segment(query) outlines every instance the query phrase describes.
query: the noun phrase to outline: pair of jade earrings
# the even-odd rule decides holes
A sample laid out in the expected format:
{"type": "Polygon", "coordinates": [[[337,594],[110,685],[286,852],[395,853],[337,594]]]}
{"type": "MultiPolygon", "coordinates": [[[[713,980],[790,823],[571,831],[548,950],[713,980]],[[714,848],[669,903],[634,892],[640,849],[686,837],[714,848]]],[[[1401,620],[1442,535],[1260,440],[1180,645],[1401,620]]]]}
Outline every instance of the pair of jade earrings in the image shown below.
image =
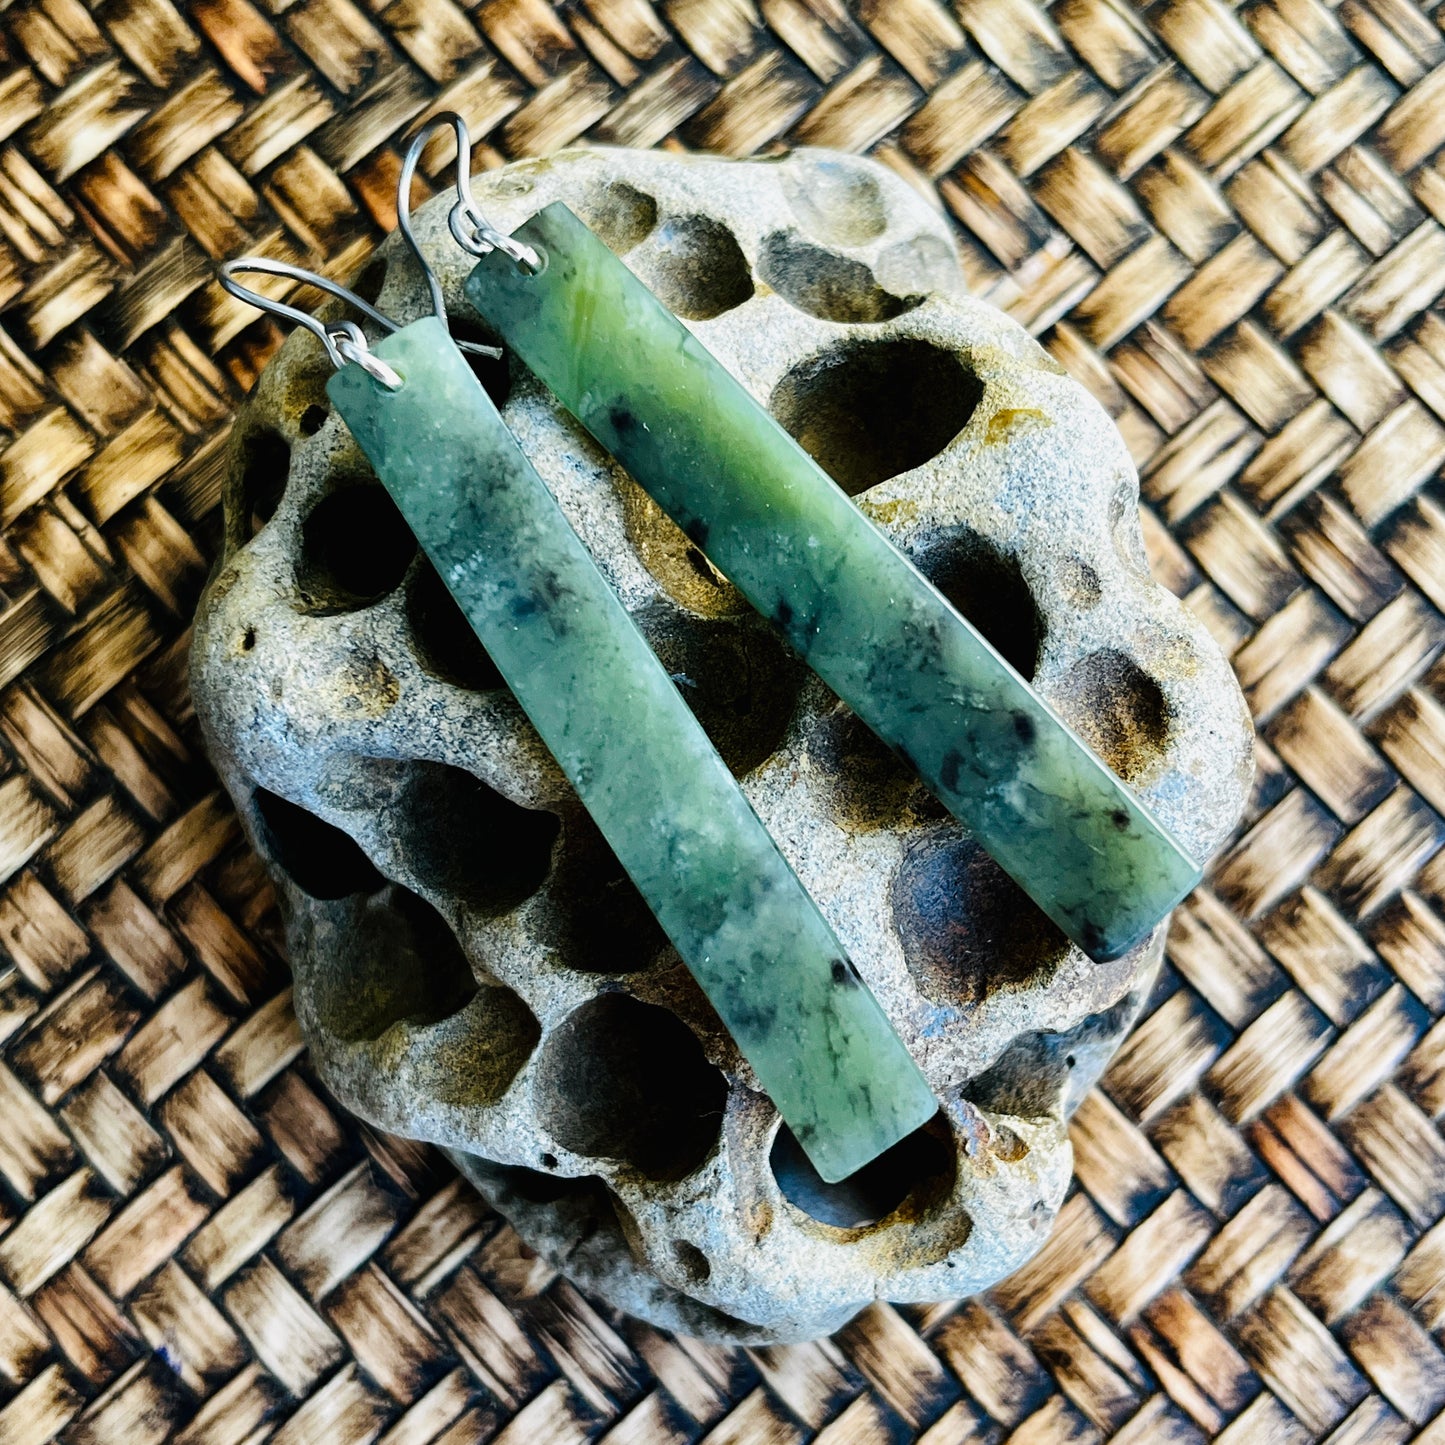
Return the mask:
{"type": "Polygon", "coordinates": [[[398,225],[427,283],[434,313],[401,327],[336,283],[260,257],[226,263],[221,282],[232,295],[311,329],[336,367],[327,393],[514,694],[824,1180],[838,1182],[928,1121],[939,1105],[879,1004],[468,365],[448,329],[442,290],[412,231],[408,193],[423,146],[442,128],[454,129],[459,157],[450,235],[476,262],[465,283],[466,297],[504,345],[667,512],[837,695],[894,750],[1060,928],[1095,959],[1113,958],[1137,945],[1199,880],[1200,869],[1156,819],[708,351],[565,204],[550,204],[508,236],[488,224],[471,193],[469,136],[461,117],[436,118],[412,141],[399,176],[398,225]],[[355,320],[324,322],[251,291],[235,278],[256,271],[305,281],[344,301],[384,334],[374,343],[355,320]]]}

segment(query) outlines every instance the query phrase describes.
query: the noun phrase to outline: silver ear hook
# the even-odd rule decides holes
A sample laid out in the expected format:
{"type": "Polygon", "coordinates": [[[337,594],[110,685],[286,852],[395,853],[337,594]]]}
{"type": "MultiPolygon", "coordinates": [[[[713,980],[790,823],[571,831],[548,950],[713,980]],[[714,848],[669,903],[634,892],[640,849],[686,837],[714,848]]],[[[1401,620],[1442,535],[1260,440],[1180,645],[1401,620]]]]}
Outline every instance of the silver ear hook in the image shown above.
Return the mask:
{"type": "Polygon", "coordinates": [[[448,223],[454,239],[469,254],[480,256],[495,248],[507,255],[527,274],[534,274],[543,268],[543,258],[535,249],[499,231],[488,221],[475,200],[471,187],[469,131],[462,116],[454,112],[445,112],[436,116],[420,129],[408,147],[399,179],[398,200],[398,225],[426,275],[437,315],[444,320],[440,285],[425,260],[412,230],[409,208],[411,182],[425,144],[440,130],[450,127],[455,135],[457,150],[455,187],[458,198],[449,212],[448,223]]]}
{"type": "MultiPolygon", "coordinates": [[[[397,206],[398,228],[422,272],[429,289],[433,313],[443,325],[447,324],[444,297],[439,279],[423,253],[412,225],[410,210],[410,191],[422,150],[429,139],[446,122],[440,118],[422,127],[410,144],[404,156],[398,181],[397,206]]],[[[469,161],[469,149],[465,125],[458,116],[457,146],[459,167],[469,161]]]]}
{"type": "Polygon", "coordinates": [[[389,390],[401,389],[402,377],[371,351],[364,333],[354,321],[346,320],[327,323],[287,303],[264,296],[235,279],[242,274],[274,275],[307,284],[347,303],[390,332],[397,332],[398,325],[350,290],[329,279],[284,261],[254,257],[228,260],[220,266],[220,284],[231,296],[268,314],[278,316],[308,330],[320,340],[331,362],[338,369],[353,361],[389,390]]]}

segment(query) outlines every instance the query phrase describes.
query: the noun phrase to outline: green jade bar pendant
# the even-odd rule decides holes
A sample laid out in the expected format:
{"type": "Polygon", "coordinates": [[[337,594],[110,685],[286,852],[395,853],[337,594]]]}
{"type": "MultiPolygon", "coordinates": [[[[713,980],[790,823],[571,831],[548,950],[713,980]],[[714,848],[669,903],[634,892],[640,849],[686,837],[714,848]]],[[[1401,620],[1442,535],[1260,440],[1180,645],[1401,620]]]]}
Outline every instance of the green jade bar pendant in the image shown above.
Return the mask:
{"type": "Polygon", "coordinates": [[[328,381],[329,395],[524,709],[824,1180],[843,1179],[931,1118],[938,1106],[922,1074],[686,704],[438,320],[425,317],[381,341],[374,352],[403,378],[401,390],[390,391],[353,363],[328,381]]]}
{"type": "Polygon", "coordinates": [[[1115,958],[1140,942],[1198,882],[1202,871],[1144,806],[702,345],[565,205],[554,202],[516,230],[513,237],[539,250],[546,264],[530,275],[497,250],[484,254],[466,281],[467,296],[503,339],[607,450],[614,455],[820,676],[878,736],[909,760],[926,784],[1064,932],[1095,959],[1115,958]]]}

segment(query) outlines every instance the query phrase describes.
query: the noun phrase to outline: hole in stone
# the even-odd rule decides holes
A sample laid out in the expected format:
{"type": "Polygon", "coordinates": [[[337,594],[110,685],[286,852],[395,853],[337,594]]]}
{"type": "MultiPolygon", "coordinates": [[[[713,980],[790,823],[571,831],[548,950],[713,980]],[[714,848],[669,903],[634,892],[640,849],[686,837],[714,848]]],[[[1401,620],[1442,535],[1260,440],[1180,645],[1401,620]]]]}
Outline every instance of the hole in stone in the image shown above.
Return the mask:
{"type": "Polygon", "coordinates": [[[323,612],[339,612],[369,606],[398,587],[416,551],[416,542],[402,515],[384,488],[378,482],[344,485],[324,496],[308,514],[302,528],[298,584],[308,609],[323,612]]]}
{"type": "Polygon", "coordinates": [[[548,1152],[544,1152],[540,1158],[540,1162],[545,1169],[554,1170],[559,1167],[559,1162],[556,1156],[548,1152]]]}
{"type": "MultiPolygon", "coordinates": [[[[506,403],[511,393],[512,384],[507,355],[493,357],[464,350],[463,355],[472,371],[495,406],[500,410],[506,403]]],[[[476,321],[448,310],[448,330],[455,341],[497,347],[500,343],[496,333],[476,321]]]]}
{"type": "Polygon", "coordinates": [[[404,1020],[422,1026],[438,1023],[468,1006],[479,990],[460,943],[439,913],[418,895],[395,885],[389,898],[366,910],[364,925],[353,930],[346,947],[334,951],[335,969],[316,970],[308,980],[315,1004],[328,1030],[347,1042],[378,1039],[391,1025],[404,1020]]]}
{"type": "Polygon", "coordinates": [[[697,576],[710,586],[722,587],[727,585],[727,579],[696,546],[689,546],[686,550],[686,561],[697,576]]]}
{"type": "Polygon", "coordinates": [[[499,1164],[470,1155],[467,1171],[486,1191],[501,1211],[505,1212],[509,1202],[537,1205],[563,1205],[569,1213],[580,1210],[596,1215],[589,1230],[584,1227],[584,1237],[590,1237],[601,1226],[618,1229],[617,1219],[612,1207],[613,1196],[602,1179],[595,1175],[575,1177],[557,1176],[523,1166],[499,1164]]]}
{"type": "Polygon", "coordinates": [[[921,465],[942,451],[966,424],[984,392],[981,384],[953,353],[922,340],[903,338],[883,341],[845,341],[797,365],[784,376],[774,391],[769,406],[778,421],[849,496],[921,465]]]}
{"type": "Polygon", "coordinates": [[[679,1239],[672,1242],[672,1249],[685,1278],[690,1285],[697,1286],[703,1284],[709,1279],[711,1272],[710,1262],[702,1250],[689,1241],[679,1239]]]}
{"type": "Polygon", "coordinates": [[[241,643],[241,649],[244,651],[252,651],[256,645],[257,639],[257,633],[255,627],[248,627],[244,632],[241,643]]]}
{"type": "Polygon", "coordinates": [[[1019,561],[977,533],[964,529],[925,549],[913,559],[919,570],[1026,680],[1035,677],[1046,630],[1043,617],[1022,575],[1019,561]]]}
{"type": "Polygon", "coordinates": [[[536,1096],[542,1124],[561,1144],[582,1154],[622,1161],[654,1179],[679,1179],[693,1172],[710,1153],[718,1138],[728,1091],[725,1077],[707,1061],[696,1036],[672,1013],[619,993],[608,993],[582,1004],[546,1039],[537,1068],[536,1096]]]}
{"type": "Polygon", "coordinates": [[[647,569],[671,599],[691,612],[704,617],[744,616],[750,609],[745,599],[646,492],[625,474],[618,474],[616,482],[622,502],[627,537],[647,569]]]}
{"type": "Polygon", "coordinates": [[[565,1197],[579,1197],[591,1191],[586,1187],[597,1177],[589,1175],[579,1179],[556,1179],[523,1166],[494,1165],[508,1192],[529,1203],[550,1203],[565,1197]]]}
{"type": "Polygon", "coordinates": [[[923,993],[934,1002],[957,1007],[977,1003],[989,995],[1042,979],[1062,962],[1071,947],[1065,936],[974,840],[950,828],[915,837],[909,842],[892,886],[892,909],[909,968],[923,993]]]}
{"type": "Polygon", "coordinates": [[[1030,1148],[1026,1140],[1011,1127],[1000,1123],[992,1126],[986,1148],[997,1157],[1009,1163],[1017,1163],[1028,1155],[1030,1148]]]}
{"type": "Polygon", "coordinates": [[[275,513],[284,495],[290,463],[290,447],[286,439],[273,429],[263,428],[248,433],[240,441],[238,451],[239,477],[239,512],[243,537],[255,536],[275,513]]]}
{"type": "MultiPolygon", "coordinates": [[[[428,1042],[431,1092],[439,1102],[460,1107],[484,1107],[498,1103],[541,1039],[540,1025],[524,1001],[510,988],[496,984],[477,988],[464,1007],[439,1022],[428,1042]]],[[[415,965],[426,971],[431,965],[426,954],[418,954],[415,965]]]]}
{"type": "Polygon", "coordinates": [[[538,920],[538,938],[554,947],[569,965],[583,972],[609,974],[637,972],[655,964],[668,945],[667,937],[608,843],[587,815],[579,811],[568,818],[553,895],[560,902],[546,920],[538,920]]]}
{"type": "Polygon", "coordinates": [[[969,1101],[992,1113],[1027,1118],[1068,1115],[1102,1072],[1131,1025],[1143,999],[1132,992],[1110,1008],[1088,1016],[1067,1032],[1036,1031],[1017,1035],[989,1069],[968,1083],[962,1092],[969,1101]]]}
{"type": "Polygon", "coordinates": [[[914,768],[841,703],[810,741],[810,752],[828,776],[838,779],[838,802],[853,826],[860,828],[897,827],[906,812],[920,819],[949,817],[942,805],[921,784],[914,768]]]}
{"type": "Polygon", "coordinates": [[[754,287],[748,264],[731,231],[722,223],[700,214],[670,218],[656,231],[645,266],[649,286],[668,309],[683,318],[697,320],[709,319],[741,305],[753,295],[754,287]]]}
{"type": "Polygon", "coordinates": [[[795,156],[790,157],[779,177],[785,196],[806,232],[839,245],[862,245],[882,235],[888,224],[880,182],[861,166],[839,159],[795,156]]]}
{"type": "Polygon", "coordinates": [[[494,1207],[517,1226],[549,1241],[550,1251],[568,1258],[581,1254],[596,1260],[610,1256],[642,1260],[645,1250],[634,1215],[598,1174],[567,1178],[517,1166],[494,1164],[473,1154],[456,1158],[461,1168],[494,1207]]]}
{"type": "Polygon", "coordinates": [[[811,244],[790,233],[773,233],[764,241],[759,260],[759,277],[793,306],[811,315],[840,323],[873,323],[888,320],[920,304],[922,295],[899,297],[881,287],[868,265],[811,244]]]}
{"type": "Polygon", "coordinates": [[[407,617],[419,664],[429,675],[467,690],[482,691],[503,688],[506,683],[462,611],[430,561],[422,557],[408,585],[406,601],[407,617]]]}
{"type": "Polygon", "coordinates": [[[386,881],[351,836],[303,808],[266,789],[257,788],[252,797],[259,820],[260,840],[263,850],[302,891],[317,899],[329,900],[377,891],[386,881]]]}
{"type": "Polygon", "coordinates": [[[653,605],[635,619],[688,705],[731,770],[740,777],[768,759],[783,745],[807,671],[770,629],[741,620],[709,623],[680,617],[674,608],[653,605]]]}
{"type": "Polygon", "coordinates": [[[398,844],[416,876],[439,893],[457,898],[473,909],[493,915],[510,911],[538,891],[547,875],[560,824],[555,814],[518,805],[462,769],[436,762],[416,761],[408,765],[397,803],[398,844]]]}
{"type": "Polygon", "coordinates": [[[288,343],[288,350],[295,350],[294,360],[284,377],[279,379],[280,392],[276,399],[280,416],[302,437],[312,437],[320,431],[330,413],[330,402],[326,389],[332,370],[321,347],[309,336],[297,336],[294,344],[288,343]]]}
{"type": "MultiPolygon", "coordinates": [[[[639,1232],[630,1212],[597,1175],[568,1179],[521,1167],[497,1164],[476,1155],[452,1151],[461,1169],[498,1211],[525,1231],[555,1241],[554,1252],[576,1255],[585,1247],[594,1259],[630,1250],[638,1255],[634,1242],[639,1232]]],[[[661,1286],[668,1308],[681,1318],[683,1331],[703,1339],[733,1343],[763,1343],[770,1337],[767,1330],[661,1286]]]]}
{"type": "Polygon", "coordinates": [[[1050,700],[1071,725],[1122,780],[1132,781],[1142,776],[1163,756],[1168,744],[1172,711],[1158,683],[1123,653],[1109,648],[1079,660],[1050,694],[1050,700]]]}
{"type": "Polygon", "coordinates": [[[650,234],[657,224],[658,208],[654,198],[625,182],[613,181],[596,189],[576,204],[576,212],[612,251],[621,254],[636,246],[650,234]]]}
{"type": "Polygon", "coordinates": [[[385,258],[378,256],[371,260],[352,284],[350,289],[358,296],[369,304],[375,305],[383,287],[388,273],[389,263],[385,258]]]}
{"type": "Polygon", "coordinates": [[[916,1217],[950,1188],[956,1168],[946,1126],[940,1115],[902,1140],[860,1170],[835,1184],[822,1180],[786,1122],[780,1125],[768,1158],[772,1172],[785,1199],[816,1221],[849,1230],[876,1224],[909,1207],[906,1213],[916,1217]]]}

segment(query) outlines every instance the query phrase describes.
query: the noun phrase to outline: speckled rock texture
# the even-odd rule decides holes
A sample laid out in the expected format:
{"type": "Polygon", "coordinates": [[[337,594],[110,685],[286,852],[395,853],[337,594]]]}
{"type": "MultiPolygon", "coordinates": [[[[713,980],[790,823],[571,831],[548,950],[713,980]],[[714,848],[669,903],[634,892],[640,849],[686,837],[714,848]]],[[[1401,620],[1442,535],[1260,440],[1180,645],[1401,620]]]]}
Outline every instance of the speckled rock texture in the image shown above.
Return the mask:
{"type": "MultiPolygon", "coordinates": [[[[841,1186],[818,1181],[463,621],[326,399],[322,349],[304,333],[289,339],[237,420],[228,482],[226,548],[196,620],[192,687],[214,759],[284,899],[299,1018],[317,1066],[343,1103],[384,1129],[441,1144],[525,1239],[588,1289],[661,1327],[747,1344],[804,1339],[834,1330],[870,1300],[935,1300],[982,1290],[1021,1265],[1042,1245],[1070,1179],[1066,1121],[1127,1031],[1161,957],[1164,931],[1121,960],[1098,965],[1071,946],[865,728],[791,655],[733,588],[516,362],[477,363],[483,382],[901,1032],[944,1106],[935,1122],[841,1186]]],[[[1203,859],[1224,840],[1243,807],[1252,766],[1251,726],[1231,671],[1202,625],[1146,573],[1132,463],[1105,413],[1019,326],[963,293],[946,223],[900,179],[871,162],[816,151],[758,163],[621,151],[576,151],[477,178],[478,201],[504,231],[558,198],[580,213],[1203,859]]],[[[449,240],[442,198],[417,216],[461,338],[485,336],[461,289],[469,261],[449,240]]],[[[425,309],[417,269],[392,238],[357,283],[402,322],[425,309]]]]}

